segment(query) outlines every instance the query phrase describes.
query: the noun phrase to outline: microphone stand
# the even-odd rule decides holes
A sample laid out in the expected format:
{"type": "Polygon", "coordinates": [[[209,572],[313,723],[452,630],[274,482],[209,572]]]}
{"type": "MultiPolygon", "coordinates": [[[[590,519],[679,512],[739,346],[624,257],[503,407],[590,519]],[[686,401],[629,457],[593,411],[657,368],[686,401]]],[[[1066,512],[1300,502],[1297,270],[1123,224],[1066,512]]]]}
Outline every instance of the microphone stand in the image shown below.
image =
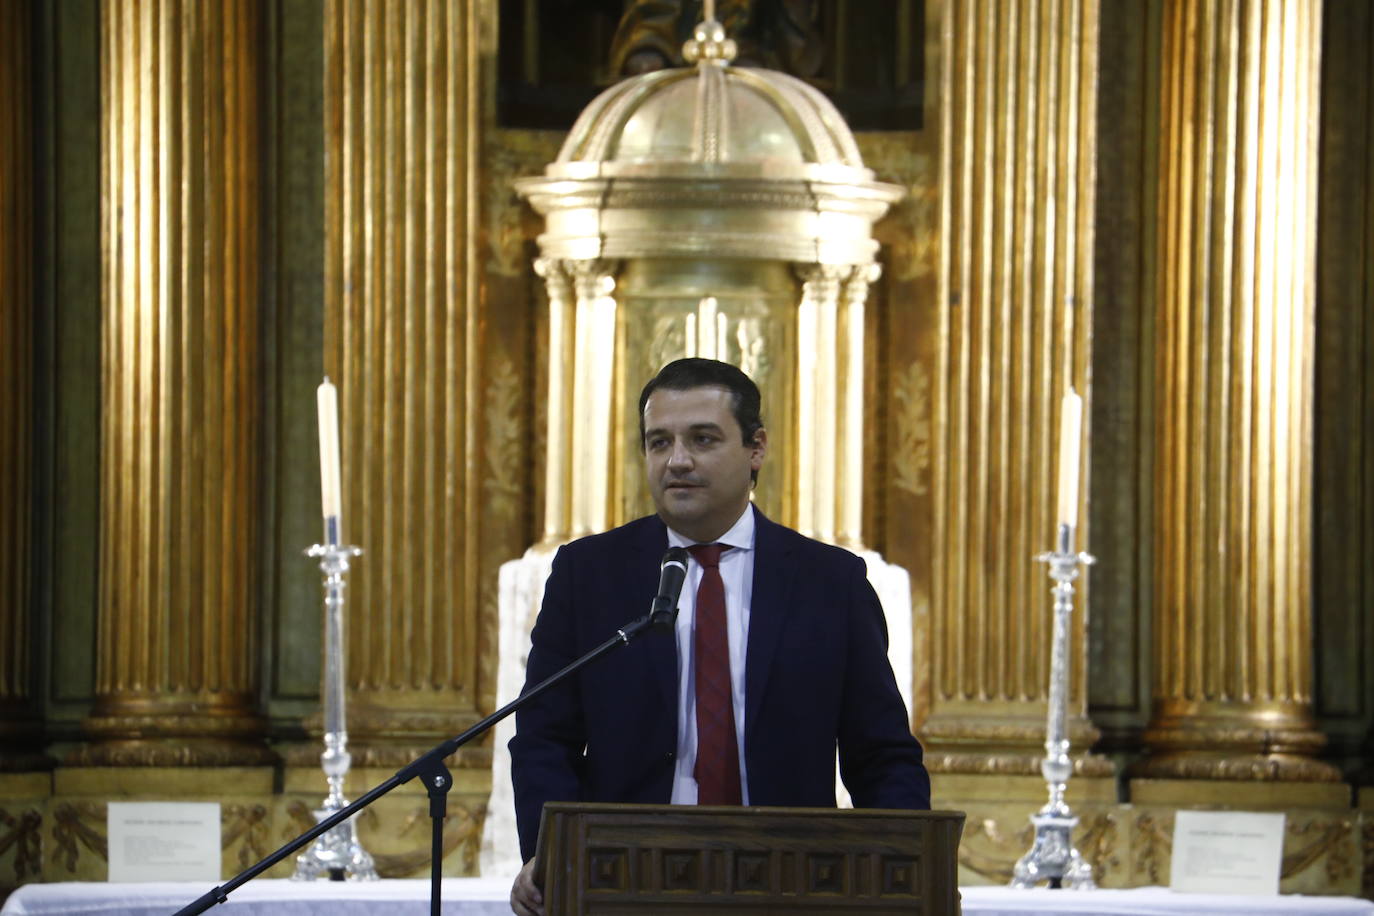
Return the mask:
{"type": "Polygon", "coordinates": [[[446,810],[446,797],[453,780],[443,761],[460,747],[483,734],[499,721],[592,662],[629,642],[650,628],[670,628],[676,615],[676,607],[663,607],[666,602],[656,599],[649,614],[635,620],[618,630],[614,636],[539,683],[528,691],[458,735],[438,745],[353,802],[342,808],[224,884],[216,887],[177,912],[176,916],[202,913],[215,904],[227,902],[228,894],[324,833],[347,820],[373,802],[417,776],[422,777],[430,799],[430,816],[432,821],[431,884],[431,915],[440,914],[442,833],[446,810]]]}

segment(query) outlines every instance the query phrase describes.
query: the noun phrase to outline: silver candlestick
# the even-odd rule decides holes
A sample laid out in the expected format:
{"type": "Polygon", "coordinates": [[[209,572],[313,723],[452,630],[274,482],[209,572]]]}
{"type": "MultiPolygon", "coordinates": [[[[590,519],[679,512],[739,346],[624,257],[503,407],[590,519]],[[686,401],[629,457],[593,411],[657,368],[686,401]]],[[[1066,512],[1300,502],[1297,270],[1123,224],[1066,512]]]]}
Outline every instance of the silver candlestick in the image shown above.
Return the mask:
{"type": "MultiPolygon", "coordinates": [[[[343,613],[345,580],[350,558],[362,555],[361,547],[340,545],[338,516],[325,519],[325,543],[312,546],[306,555],[320,558],[320,568],[324,575],[325,605],[326,614],[323,691],[324,747],[320,762],[330,790],[321,807],[313,812],[318,823],[349,804],[343,793],[344,782],[352,761],[347,749],[343,613]]],[[[359,843],[355,821],[351,818],[320,835],[306,852],[298,856],[294,880],[309,880],[326,874],[333,880],[378,880],[373,858],[359,843]]]]}
{"type": "Polygon", "coordinates": [[[1066,731],[1066,714],[1069,674],[1068,641],[1074,589],[1072,584],[1079,574],[1079,565],[1090,565],[1096,560],[1092,555],[1073,551],[1073,526],[1060,523],[1057,533],[1057,551],[1038,555],[1035,560],[1049,564],[1049,575],[1053,579],[1054,615],[1047,721],[1046,754],[1040,769],[1048,785],[1049,802],[1030,818],[1035,830],[1033,847],[1017,861],[1013,870],[1012,887],[1030,888],[1045,880],[1053,888],[1093,889],[1092,867],[1072,845],[1072,831],[1079,821],[1064,800],[1066,784],[1072,773],[1072,763],[1068,754],[1070,744],[1066,731]]]}

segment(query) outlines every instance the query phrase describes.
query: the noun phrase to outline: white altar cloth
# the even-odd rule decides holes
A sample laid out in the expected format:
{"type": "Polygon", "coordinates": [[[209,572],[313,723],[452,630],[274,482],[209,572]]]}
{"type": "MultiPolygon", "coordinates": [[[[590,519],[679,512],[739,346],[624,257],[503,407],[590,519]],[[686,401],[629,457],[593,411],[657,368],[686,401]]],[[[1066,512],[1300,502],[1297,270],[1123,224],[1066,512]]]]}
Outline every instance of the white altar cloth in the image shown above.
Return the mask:
{"type": "MultiPolygon", "coordinates": [[[[1298,896],[1245,897],[1172,893],[1163,887],[1086,891],[1013,890],[1001,887],[962,887],[964,916],[1201,916],[1205,914],[1243,914],[1247,916],[1374,916],[1374,903],[1349,897],[1298,896]]],[[[230,895],[227,903],[212,907],[206,912],[295,916],[360,916],[379,913],[418,914],[428,913],[429,880],[421,879],[368,882],[299,882],[261,879],[248,882],[230,895]]],[[[25,884],[8,899],[0,916],[165,916],[199,899],[211,886],[194,883],[109,884],[93,883],[25,884]]],[[[453,916],[509,916],[509,881],[489,878],[448,878],[443,881],[443,913],[453,916]]]]}
{"type": "MultiPolygon", "coordinates": [[[[237,916],[373,916],[377,914],[428,914],[430,883],[429,879],[391,879],[373,882],[294,881],[283,879],[255,879],[243,885],[229,895],[226,903],[211,907],[206,914],[228,913],[237,916]]],[[[135,883],[70,882],[22,885],[6,902],[0,916],[154,916],[168,916],[200,898],[215,885],[195,882],[135,883]]],[[[510,882],[503,879],[473,878],[445,878],[442,887],[442,912],[448,916],[512,916],[509,904],[510,882]]]]}
{"type": "Polygon", "coordinates": [[[1374,903],[1357,898],[1292,895],[1270,896],[1238,896],[1174,893],[1163,887],[1085,891],[1036,889],[1020,890],[997,886],[961,888],[964,916],[1062,916],[1202,916],[1206,914],[1244,914],[1248,916],[1374,916],[1374,903]]]}

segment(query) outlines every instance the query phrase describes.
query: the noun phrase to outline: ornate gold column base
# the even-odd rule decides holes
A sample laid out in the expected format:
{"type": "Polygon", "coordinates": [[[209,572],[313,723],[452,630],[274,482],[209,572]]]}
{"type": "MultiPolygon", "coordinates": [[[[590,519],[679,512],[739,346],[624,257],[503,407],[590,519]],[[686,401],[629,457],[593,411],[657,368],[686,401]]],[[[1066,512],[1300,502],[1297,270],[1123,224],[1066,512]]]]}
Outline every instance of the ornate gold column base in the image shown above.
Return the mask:
{"type": "Polygon", "coordinates": [[[1307,704],[1296,702],[1205,702],[1157,701],[1154,723],[1144,735],[1150,754],[1130,768],[1132,777],[1160,779],[1280,781],[1285,782],[1339,782],[1343,779],[1338,768],[1315,758],[1326,744],[1326,737],[1314,727],[1307,704]]]}
{"type": "Polygon", "coordinates": [[[163,699],[120,698],[99,704],[93,714],[82,723],[90,743],[77,748],[64,760],[65,765],[126,767],[151,766],[253,766],[274,764],[278,757],[261,742],[267,725],[262,718],[242,712],[251,706],[250,697],[207,696],[197,701],[183,699],[170,703],[163,699]]]}
{"type": "MultiPolygon", "coordinates": [[[[1040,777],[1040,766],[1045,754],[1045,729],[1043,719],[1031,723],[1020,717],[992,718],[984,716],[975,720],[949,715],[942,715],[928,720],[917,732],[925,750],[925,764],[931,773],[1010,776],[1017,775],[1040,777]]],[[[1113,777],[1115,770],[1111,760],[1084,751],[1097,741],[1100,733],[1085,718],[1073,718],[1067,723],[1076,777],[1113,777]]]]}
{"type": "MultiPolygon", "coordinates": [[[[379,708],[351,698],[348,710],[349,754],[354,768],[371,767],[394,770],[404,766],[442,742],[463,732],[478,720],[477,715],[439,717],[418,715],[412,710],[379,708]]],[[[323,725],[321,716],[315,714],[304,723],[312,739],[309,743],[291,744],[280,748],[281,759],[289,767],[318,768],[323,744],[323,725]]],[[[490,769],[493,755],[490,736],[469,744],[445,760],[449,767],[486,771],[490,769]]]]}

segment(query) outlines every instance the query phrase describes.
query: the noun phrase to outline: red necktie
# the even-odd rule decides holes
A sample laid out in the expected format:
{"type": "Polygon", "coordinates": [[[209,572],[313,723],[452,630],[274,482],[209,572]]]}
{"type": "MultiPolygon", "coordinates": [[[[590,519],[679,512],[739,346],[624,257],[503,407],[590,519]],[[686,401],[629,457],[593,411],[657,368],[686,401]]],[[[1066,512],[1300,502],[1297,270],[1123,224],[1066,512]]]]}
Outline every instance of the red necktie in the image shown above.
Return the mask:
{"type": "Polygon", "coordinates": [[[703,568],[703,575],[696,595],[694,636],[697,751],[694,775],[698,784],[698,805],[737,805],[742,803],[738,750],[734,717],[724,588],[719,569],[719,558],[728,545],[694,545],[688,549],[703,568]]]}

